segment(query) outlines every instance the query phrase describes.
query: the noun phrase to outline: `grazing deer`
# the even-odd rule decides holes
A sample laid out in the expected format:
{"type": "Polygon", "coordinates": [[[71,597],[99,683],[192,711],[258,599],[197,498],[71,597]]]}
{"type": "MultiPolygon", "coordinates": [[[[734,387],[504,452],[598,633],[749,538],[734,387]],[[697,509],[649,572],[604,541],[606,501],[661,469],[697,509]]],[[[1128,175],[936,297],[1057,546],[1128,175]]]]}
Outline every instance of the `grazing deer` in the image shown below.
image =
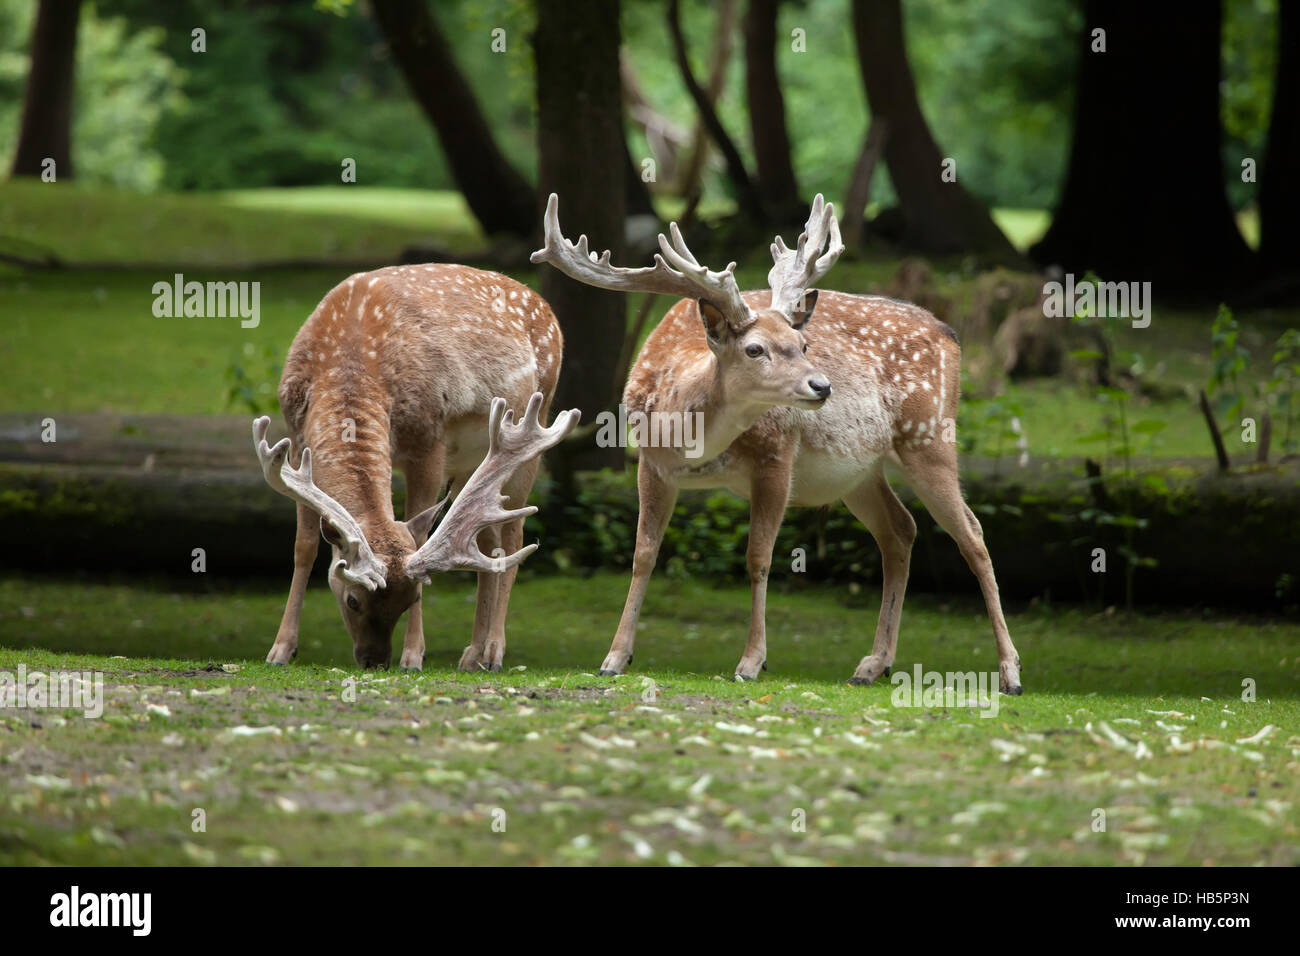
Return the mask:
{"type": "Polygon", "coordinates": [[[301,605],[322,534],[332,547],[329,581],[361,667],[389,666],[394,626],[409,608],[400,665],[420,670],[425,656],[420,589],[434,571],[461,569],[479,571],[473,637],[459,661],[460,670],[501,670],[508,599],[519,564],[536,546],[522,548],[523,518],[537,509],[524,506],[538,468],[537,456],[560,440],[579,420],[577,409],[560,413],[549,430],[542,428],[558,380],[563,346],[559,325],[546,302],[525,286],[502,275],[454,265],[396,266],[353,276],[331,291],[302,326],[287,356],[278,395],[290,436],[271,448],[265,440],[270,418],[254,421],[255,446],[268,484],[297,503],[297,531],[291,592],[267,662],[286,665],[297,653],[301,605]],[[394,519],[391,485],[394,464],[405,472],[407,486],[406,521],[394,519]],[[445,519],[426,541],[437,514],[455,496],[445,519]],[[434,504],[446,479],[452,484],[446,499],[434,504]],[[521,423],[514,425],[514,409],[526,407],[521,423]],[[302,452],[291,462],[294,443],[302,452]]]}
{"type": "Polygon", "coordinates": [[[843,250],[833,208],[818,196],[795,250],[775,239],[768,291],[740,292],[734,277],[735,262],[716,273],[697,263],[673,223],[653,266],[634,270],[610,265],[610,254],[590,254],[585,235],[574,244],[562,236],[555,195],[550,196],[545,218],[545,246],[533,254],[533,262],[547,262],[579,281],[606,289],[659,293],[682,297],[648,338],[630,374],[623,398],[629,413],[703,413],[703,455],[688,460],[680,447],[641,447],[638,471],[640,509],[632,581],[621,620],[601,674],[620,674],[631,663],[638,615],[679,488],[729,488],[752,502],[747,568],[753,586],[749,639],[734,676],[755,679],[766,664],[765,601],[772,551],[787,505],[818,506],[842,500],[875,537],[883,556],[883,595],[872,653],[861,660],[849,682],[863,685],[891,672],[916,525],[885,479],[885,460],[894,460],[935,519],[954,538],[981,586],[997,643],[1002,691],[1020,694],[1019,659],[1006,628],[992,566],[978,520],[964,502],[959,485],[954,427],[958,404],[960,351],[953,330],[919,307],[891,299],[812,290],[843,250]]]}

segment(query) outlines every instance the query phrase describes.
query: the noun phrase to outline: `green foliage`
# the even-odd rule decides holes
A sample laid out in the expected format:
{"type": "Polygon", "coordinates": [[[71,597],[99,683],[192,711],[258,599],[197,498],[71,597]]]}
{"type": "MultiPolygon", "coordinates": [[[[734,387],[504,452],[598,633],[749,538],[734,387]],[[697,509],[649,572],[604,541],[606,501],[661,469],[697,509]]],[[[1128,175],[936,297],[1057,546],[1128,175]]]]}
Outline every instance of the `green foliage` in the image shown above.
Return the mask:
{"type": "Polygon", "coordinates": [[[1021,423],[1026,407],[1009,391],[990,398],[971,396],[963,398],[959,414],[961,418],[958,429],[960,451],[965,454],[977,453],[993,457],[996,463],[995,467],[1000,469],[1002,458],[1008,447],[1026,439],[1021,423]]]}
{"type": "MultiPolygon", "coordinates": [[[[453,182],[431,126],[391,62],[384,40],[362,5],[349,2],[214,5],[196,0],[176,0],[163,6],[148,0],[103,0],[99,8],[121,15],[143,36],[163,35],[162,52],[181,70],[183,98],[169,101],[156,129],[156,149],[165,158],[164,187],[180,189],[223,189],[339,183],[342,160],[355,159],[359,184],[448,188],[453,182]],[[206,31],[206,51],[193,51],[191,32],[198,25],[206,31]]],[[[532,79],[518,76],[517,69],[531,70],[529,57],[515,57],[509,70],[489,51],[487,22],[507,28],[515,50],[525,48],[527,13],[517,2],[492,3],[440,2],[433,11],[503,148],[526,176],[533,171],[532,79]]],[[[138,59],[122,59],[123,68],[139,69],[138,59]]]]}
{"type": "MultiPolygon", "coordinates": [[[[76,84],[72,140],[73,171],[77,179],[135,189],[151,189],[163,182],[165,161],[154,139],[163,118],[184,105],[180,92],[183,73],[163,51],[165,30],[153,25],[134,30],[123,17],[102,17],[93,4],[82,7],[76,67],[76,84]]],[[[0,158],[7,160],[15,148],[29,62],[27,46],[35,5],[27,0],[0,0],[0,158]]]]}
{"type": "Polygon", "coordinates": [[[276,349],[269,344],[265,344],[259,349],[251,342],[247,342],[239,349],[233,349],[226,370],[226,408],[255,415],[278,414],[280,407],[277,390],[282,369],[282,362],[276,349]]]}
{"type": "MultiPolygon", "coordinates": [[[[1133,434],[1146,435],[1153,450],[1156,436],[1166,428],[1167,422],[1149,417],[1129,426],[1129,390],[1099,381],[1090,386],[1094,399],[1102,409],[1100,430],[1081,440],[1103,442],[1106,451],[1100,475],[1090,478],[1095,506],[1083,509],[1077,517],[1080,522],[1093,525],[1098,529],[1117,528],[1122,536],[1113,546],[1125,561],[1125,604],[1131,608],[1134,604],[1136,573],[1139,568],[1157,566],[1156,558],[1139,553],[1136,533],[1149,526],[1149,519],[1139,514],[1141,488],[1133,467],[1133,434]],[[1117,470],[1109,466],[1112,454],[1122,458],[1122,468],[1117,470]]],[[[1139,380],[1146,367],[1141,356],[1121,345],[1121,333],[1129,319],[1116,313],[1098,317],[1086,309],[1071,316],[1072,323],[1094,328],[1104,344],[1104,352],[1086,351],[1077,354],[1092,358],[1108,355],[1112,371],[1123,370],[1135,380],[1139,380]]],[[[1095,286],[1102,280],[1090,271],[1083,280],[1095,286]]],[[[1147,483],[1147,489],[1159,492],[1160,484],[1147,483]]]]}
{"type": "Polygon", "coordinates": [[[1300,329],[1292,328],[1283,333],[1276,342],[1272,358],[1274,367],[1273,374],[1267,383],[1266,388],[1284,425],[1283,448],[1286,453],[1294,453],[1300,445],[1300,435],[1297,431],[1297,421],[1300,417],[1300,329]]]}
{"type": "Polygon", "coordinates": [[[1217,411],[1230,421],[1235,420],[1244,405],[1245,398],[1240,389],[1239,379],[1249,360],[1249,351],[1239,343],[1240,326],[1228,305],[1221,303],[1211,327],[1212,368],[1207,387],[1207,394],[1217,399],[1217,411]]]}
{"type": "Polygon", "coordinates": [[[1083,22],[1079,5],[1071,0],[1042,0],[1029,4],[982,0],[954,3],[943,0],[923,0],[903,4],[908,53],[923,109],[944,155],[957,158],[959,179],[985,202],[1016,208],[1050,208],[1056,200],[1070,144],[1074,79],[1083,22]]]}
{"type": "MultiPolygon", "coordinates": [[[[210,4],[197,1],[104,0],[84,10],[78,122],[85,125],[83,176],[92,182],[124,182],[138,188],[222,189],[335,182],[344,156],[357,160],[359,183],[448,189],[453,183],[431,126],[411,97],[364,5],[346,0],[293,4],[210,4]],[[193,52],[190,31],[198,24],[207,31],[207,52],[193,52]],[[99,133],[115,129],[121,139],[110,145],[99,133]]],[[[920,0],[905,5],[908,47],[922,102],[943,152],[958,159],[962,178],[980,196],[1010,207],[1050,207],[1069,142],[1069,108],[1079,15],[1070,0],[1048,0],[1012,11],[1005,0],[986,0],[966,5],[920,0]]],[[[846,5],[838,0],[809,0],[781,6],[776,51],[794,160],[802,191],[841,195],[860,148],[868,117],[846,5]],[[792,50],[791,30],[805,30],[807,53],[792,50]]],[[[527,178],[536,169],[534,64],[529,36],[535,21],[534,5],[517,0],[443,0],[432,10],[503,151],[527,178]],[[507,30],[507,53],[492,54],[489,35],[497,27],[507,30]]],[[[697,120],[674,63],[661,2],[631,2],[623,5],[624,47],[652,107],[689,131],[697,120]]],[[[0,0],[0,136],[11,136],[22,94],[31,4],[23,0],[0,0]]],[[[742,152],[749,153],[742,39],[737,30],[719,111],[742,152]]],[[[716,11],[708,4],[687,2],[681,11],[697,74],[705,76],[716,11]]],[[[712,198],[724,197],[730,188],[716,165],[707,180],[712,198]]],[[[650,155],[639,129],[630,131],[633,156],[650,155]]],[[[877,200],[892,199],[887,173],[881,169],[877,200]]]]}
{"type": "MultiPolygon", "coordinates": [[[[142,188],[221,189],[336,184],[343,158],[356,159],[360,184],[450,189],[452,178],[429,122],[412,98],[364,4],[349,0],[289,4],[207,3],[197,0],[102,0],[83,7],[74,154],[81,178],[142,188]],[[191,29],[206,30],[206,52],[191,50],[191,29]]],[[[1054,203],[1067,156],[1082,15],[1075,0],[1040,0],[1030,5],[1001,0],[912,0],[903,6],[909,60],[927,120],[944,155],[956,158],[962,183],[991,205],[1041,211],[1054,203]]],[[[780,7],[776,54],[800,191],[842,195],[869,121],[847,6],[842,0],[803,0],[780,7]],[[804,30],[807,52],[795,52],[789,39],[794,28],[804,30]]],[[[520,0],[442,0],[430,6],[503,152],[526,178],[535,174],[535,72],[529,35],[536,23],[533,4],[520,0]],[[506,29],[506,54],[490,51],[491,30],[506,29]]],[[[1225,5],[1223,101],[1225,165],[1230,196],[1238,209],[1253,203],[1256,187],[1237,176],[1241,156],[1262,157],[1276,47],[1276,0],[1240,0],[1225,5]]],[[[689,132],[696,124],[694,108],[681,82],[666,30],[664,4],[657,1],[623,4],[624,51],[652,108],[689,132]]],[[[33,4],[26,0],[0,0],[0,156],[11,150],[22,98],[33,4]]],[[[718,110],[751,168],[742,40],[738,28],[718,110]]],[[[681,11],[697,77],[707,76],[716,10],[710,3],[685,2],[681,11]]],[[[716,160],[707,179],[706,209],[726,200],[730,187],[716,160]]],[[[880,169],[874,201],[886,205],[894,199],[887,169],[880,169]]],[[[639,126],[628,124],[633,157],[650,155],[639,126]]]]}
{"type": "Polygon", "coordinates": [[[1222,153],[1229,199],[1234,208],[1243,209],[1257,202],[1260,170],[1266,146],[1277,57],[1277,0],[1232,0],[1223,5],[1222,58],[1220,90],[1223,131],[1222,153]],[[1245,157],[1256,160],[1256,182],[1242,182],[1242,161],[1245,157]]]}
{"type": "Polygon", "coordinates": [[[29,66],[27,43],[34,17],[36,5],[28,0],[0,0],[0,161],[4,161],[6,173],[17,143],[17,138],[29,66]]]}

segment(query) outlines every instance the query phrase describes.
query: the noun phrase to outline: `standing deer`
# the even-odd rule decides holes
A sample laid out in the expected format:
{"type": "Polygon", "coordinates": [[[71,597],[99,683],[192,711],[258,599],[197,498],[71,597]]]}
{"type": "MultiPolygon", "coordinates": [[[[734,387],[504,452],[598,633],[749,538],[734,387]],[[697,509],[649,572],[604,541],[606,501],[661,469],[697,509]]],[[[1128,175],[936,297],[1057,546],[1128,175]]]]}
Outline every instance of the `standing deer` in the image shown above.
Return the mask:
{"type": "Polygon", "coordinates": [[[329,581],[361,667],[389,666],[395,622],[409,608],[400,665],[421,670],[425,654],[420,588],[432,572],[459,569],[478,571],[477,601],[472,639],[459,660],[460,670],[501,670],[506,610],[517,567],[537,545],[522,548],[523,519],[537,509],[524,506],[538,468],[537,456],[560,440],[580,419],[577,409],[560,413],[550,428],[542,428],[558,380],[562,351],[561,329],[546,302],[522,284],[500,275],[453,264],[391,267],[352,276],[329,293],[300,329],[287,356],[278,394],[290,436],[271,448],[265,440],[270,418],[253,422],[255,446],[268,484],[297,503],[297,531],[291,592],[267,662],[286,665],[296,654],[302,602],[322,534],[332,547],[329,581]],[[406,521],[394,519],[391,488],[393,465],[403,469],[407,484],[406,521]],[[435,533],[425,541],[438,514],[454,495],[454,501],[435,533]],[[447,479],[452,483],[446,499],[434,504],[447,479]],[[520,423],[514,425],[514,409],[526,407],[520,423]],[[294,441],[301,450],[296,464],[291,460],[294,441]]]}
{"type": "Polygon", "coordinates": [[[640,510],[631,586],[617,632],[600,674],[621,674],[631,661],[638,616],[679,488],[728,488],[751,501],[751,524],[746,559],[752,590],[749,638],[734,677],[753,680],[766,665],[765,602],[773,546],[787,505],[820,506],[842,500],[873,535],[883,555],[883,595],[872,653],[861,660],[849,682],[867,685],[892,669],[916,525],[884,477],[885,460],[895,461],[937,522],[953,537],[980,584],[997,643],[1001,690],[1020,694],[1019,659],[1006,627],[992,566],[978,520],[964,502],[959,485],[954,429],[959,393],[960,351],[954,331],[917,306],[886,298],[812,290],[844,250],[833,208],[817,196],[803,234],[792,251],[778,236],[771,248],[770,290],[740,293],[733,274],[736,262],[717,273],[699,264],[673,223],[653,266],[633,269],[611,266],[609,252],[595,256],[582,235],[575,244],[563,238],[556,195],[550,196],[545,217],[545,246],[531,256],[580,281],[607,289],[683,296],[646,340],[623,392],[628,413],[703,413],[703,454],[687,460],[680,447],[641,447],[638,472],[640,510]]]}

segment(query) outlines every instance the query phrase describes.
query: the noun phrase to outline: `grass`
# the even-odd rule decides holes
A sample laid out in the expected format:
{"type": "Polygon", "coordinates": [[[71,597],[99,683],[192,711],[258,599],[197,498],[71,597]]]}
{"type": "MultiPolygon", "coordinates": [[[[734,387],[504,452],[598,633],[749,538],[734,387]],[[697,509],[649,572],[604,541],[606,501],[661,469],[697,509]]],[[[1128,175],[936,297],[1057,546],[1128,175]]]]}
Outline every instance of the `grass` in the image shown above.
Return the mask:
{"type": "MultiPolygon", "coordinates": [[[[73,711],[0,711],[0,864],[247,863],[702,864],[1007,863],[1300,864],[1300,679],[1300,625],[1179,614],[1134,616],[1038,606],[1014,610],[1009,621],[1025,666],[1026,696],[1000,699],[996,717],[963,708],[893,706],[893,686],[854,688],[842,683],[871,642],[876,598],[817,589],[774,595],[769,608],[769,671],[754,684],[727,681],[744,642],[747,591],[657,579],[650,590],[632,673],[615,679],[594,677],[621,608],[625,578],[603,574],[590,579],[524,578],[515,593],[505,673],[461,676],[452,669],[473,619],[472,586],[463,576],[447,576],[426,600],[430,654],[423,674],[357,672],[331,597],[319,586],[308,593],[299,661],[287,669],[259,664],[277,624],[283,593],[244,589],[179,594],[162,587],[28,577],[0,583],[0,669],[103,671],[105,715],[90,721],[73,711]],[[1242,701],[1245,678],[1254,680],[1259,700],[1242,701]]],[[[981,608],[913,597],[908,602],[895,672],[993,670],[994,649],[981,608]]]]}
{"type": "Polygon", "coordinates": [[[28,179],[0,183],[0,249],[36,258],[50,253],[69,263],[178,263],[196,267],[225,268],[257,262],[297,259],[319,259],[395,261],[402,248],[415,243],[435,243],[456,251],[483,246],[481,234],[458,194],[345,186],[245,191],[209,194],[141,194],[71,183],[46,184],[28,179]]]}

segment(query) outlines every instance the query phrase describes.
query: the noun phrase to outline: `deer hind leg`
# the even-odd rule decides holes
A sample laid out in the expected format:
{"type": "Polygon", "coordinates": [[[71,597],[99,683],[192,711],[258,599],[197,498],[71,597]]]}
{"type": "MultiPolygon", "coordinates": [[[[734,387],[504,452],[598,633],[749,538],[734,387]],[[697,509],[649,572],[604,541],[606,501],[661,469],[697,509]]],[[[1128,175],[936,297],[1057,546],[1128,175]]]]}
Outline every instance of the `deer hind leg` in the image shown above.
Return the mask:
{"type": "Polygon", "coordinates": [[[900,459],[907,478],[931,515],[956,542],[964,558],[979,582],[995,637],[999,660],[1000,687],[1003,693],[1018,695],[1022,692],[1019,655],[1011,640],[1001,606],[998,587],[979,521],[963,500],[958,478],[955,449],[950,443],[938,442],[921,448],[900,450],[900,459]]]}
{"type": "Polygon", "coordinates": [[[877,465],[870,477],[863,484],[844,499],[847,507],[866,527],[876,541],[882,556],[882,594],[877,626],[871,654],[861,660],[849,682],[856,685],[869,685],[882,675],[889,675],[894,661],[916,527],[913,517],[900,501],[887,481],[882,467],[877,465]]]}
{"type": "Polygon", "coordinates": [[[674,508],[677,494],[676,487],[663,479],[642,459],[638,468],[639,515],[631,584],[617,631],[609,651],[599,670],[601,677],[621,674],[632,661],[637,623],[649,581],[656,563],[660,546],[674,508]]]}
{"type": "MultiPolygon", "coordinates": [[[[428,456],[408,462],[404,468],[407,490],[405,518],[409,520],[435,504],[442,485],[445,459],[445,446],[439,443],[428,456]]],[[[403,669],[421,670],[426,654],[426,646],[422,622],[422,587],[418,587],[416,599],[408,610],[405,627],[400,665],[403,669]]],[[[423,541],[416,541],[416,548],[422,545],[423,541]]]]}
{"type": "Polygon", "coordinates": [[[320,536],[320,518],[315,512],[300,503],[297,507],[297,526],[294,553],[294,570],[290,591],[277,635],[266,659],[269,664],[287,665],[297,654],[301,608],[318,551],[320,536]]]}
{"type": "Polygon", "coordinates": [[[766,594],[773,550],[784,515],[789,494],[790,476],[790,461],[784,458],[756,476],[751,485],[751,519],[746,558],[746,565],[751,584],[751,610],[749,635],[744,653],[735,670],[734,679],[739,681],[756,679],[766,664],[767,655],[765,625],[766,594]]]}

